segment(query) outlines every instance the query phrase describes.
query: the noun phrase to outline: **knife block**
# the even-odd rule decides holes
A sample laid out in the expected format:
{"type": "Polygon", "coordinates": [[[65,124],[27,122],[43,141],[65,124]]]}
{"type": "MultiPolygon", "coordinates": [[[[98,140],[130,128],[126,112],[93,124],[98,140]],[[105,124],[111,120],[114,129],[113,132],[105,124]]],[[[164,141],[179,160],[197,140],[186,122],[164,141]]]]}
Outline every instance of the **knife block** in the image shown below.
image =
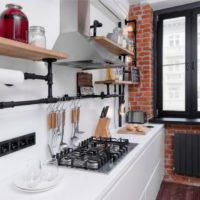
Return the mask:
{"type": "Polygon", "coordinates": [[[98,121],[95,133],[96,138],[97,137],[110,137],[111,135],[109,129],[110,122],[110,118],[100,118],[98,121]]]}

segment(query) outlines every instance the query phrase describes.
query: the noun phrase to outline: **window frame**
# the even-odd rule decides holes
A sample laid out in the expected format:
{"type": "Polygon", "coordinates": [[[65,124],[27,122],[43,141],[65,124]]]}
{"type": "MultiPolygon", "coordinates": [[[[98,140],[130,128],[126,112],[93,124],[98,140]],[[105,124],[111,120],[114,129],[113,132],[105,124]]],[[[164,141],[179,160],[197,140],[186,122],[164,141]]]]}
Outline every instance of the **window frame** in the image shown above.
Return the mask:
{"type": "Polygon", "coordinates": [[[197,110],[197,66],[197,45],[194,47],[197,43],[198,39],[197,29],[197,17],[200,12],[200,2],[194,3],[183,6],[162,10],[154,12],[154,117],[176,117],[195,118],[200,117],[200,111],[197,110]],[[186,26],[186,43],[185,64],[186,62],[185,69],[185,102],[185,111],[163,111],[163,93],[162,76],[163,68],[162,64],[163,50],[162,46],[163,36],[163,20],[173,18],[180,17],[185,15],[186,22],[185,26],[186,26]]]}

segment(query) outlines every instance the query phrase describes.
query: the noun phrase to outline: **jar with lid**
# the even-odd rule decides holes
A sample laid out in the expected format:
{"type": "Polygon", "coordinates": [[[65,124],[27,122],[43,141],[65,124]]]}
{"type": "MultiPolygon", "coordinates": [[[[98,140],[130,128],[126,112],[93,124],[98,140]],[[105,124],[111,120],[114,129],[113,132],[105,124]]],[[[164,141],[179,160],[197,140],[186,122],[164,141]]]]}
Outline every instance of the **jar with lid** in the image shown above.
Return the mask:
{"type": "Polygon", "coordinates": [[[125,28],[123,32],[122,43],[122,47],[124,48],[128,48],[128,34],[125,28]]]}
{"type": "Polygon", "coordinates": [[[112,42],[113,41],[121,45],[122,45],[122,29],[118,27],[117,27],[113,30],[113,34],[111,40],[112,38],[112,42]]]}
{"type": "Polygon", "coordinates": [[[44,48],[46,47],[46,43],[45,30],[43,27],[39,26],[31,26],[29,29],[29,43],[32,45],[44,48]]]}
{"type": "Polygon", "coordinates": [[[0,36],[3,37],[14,40],[26,43],[28,43],[28,20],[25,14],[21,11],[22,9],[22,7],[18,5],[12,4],[8,4],[6,5],[7,9],[0,15],[0,36]]]}

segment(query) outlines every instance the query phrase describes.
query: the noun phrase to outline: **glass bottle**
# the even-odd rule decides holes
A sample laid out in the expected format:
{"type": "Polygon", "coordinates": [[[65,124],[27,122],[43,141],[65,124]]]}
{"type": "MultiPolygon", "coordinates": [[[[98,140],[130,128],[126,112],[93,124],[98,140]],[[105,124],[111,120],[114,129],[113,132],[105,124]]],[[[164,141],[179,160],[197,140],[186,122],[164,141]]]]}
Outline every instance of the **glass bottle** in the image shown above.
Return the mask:
{"type": "Polygon", "coordinates": [[[128,39],[128,50],[134,52],[134,43],[132,39],[128,39]]]}
{"type": "Polygon", "coordinates": [[[21,11],[22,9],[22,7],[18,5],[12,4],[8,4],[6,5],[7,9],[0,15],[0,36],[3,37],[14,40],[26,43],[28,43],[28,20],[25,14],[21,11]]]}

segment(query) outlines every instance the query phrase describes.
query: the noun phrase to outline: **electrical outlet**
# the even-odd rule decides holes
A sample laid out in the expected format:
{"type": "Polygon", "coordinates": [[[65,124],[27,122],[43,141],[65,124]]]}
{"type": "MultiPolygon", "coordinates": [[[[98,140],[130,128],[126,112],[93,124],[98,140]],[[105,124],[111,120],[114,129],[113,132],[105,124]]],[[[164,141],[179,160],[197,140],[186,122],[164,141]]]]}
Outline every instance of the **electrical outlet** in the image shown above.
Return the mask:
{"type": "Polygon", "coordinates": [[[29,147],[33,145],[35,145],[36,141],[36,135],[35,133],[31,133],[31,134],[24,135],[19,137],[8,140],[1,142],[0,143],[0,157],[8,154],[13,153],[19,150],[21,150],[25,148],[29,147]]]}
{"type": "Polygon", "coordinates": [[[18,139],[12,139],[14,140],[10,140],[10,151],[13,151],[11,152],[16,151],[17,151],[19,147],[18,139]]]}
{"type": "Polygon", "coordinates": [[[28,135],[27,136],[27,144],[30,146],[35,144],[36,143],[35,138],[36,138],[35,133],[33,133],[28,135]]]}
{"type": "Polygon", "coordinates": [[[19,140],[19,148],[25,148],[27,145],[27,140],[25,135],[24,137],[20,137],[19,140]]]}
{"type": "Polygon", "coordinates": [[[3,141],[5,142],[1,142],[0,145],[0,155],[4,155],[8,154],[10,150],[9,141],[3,141]]]}

